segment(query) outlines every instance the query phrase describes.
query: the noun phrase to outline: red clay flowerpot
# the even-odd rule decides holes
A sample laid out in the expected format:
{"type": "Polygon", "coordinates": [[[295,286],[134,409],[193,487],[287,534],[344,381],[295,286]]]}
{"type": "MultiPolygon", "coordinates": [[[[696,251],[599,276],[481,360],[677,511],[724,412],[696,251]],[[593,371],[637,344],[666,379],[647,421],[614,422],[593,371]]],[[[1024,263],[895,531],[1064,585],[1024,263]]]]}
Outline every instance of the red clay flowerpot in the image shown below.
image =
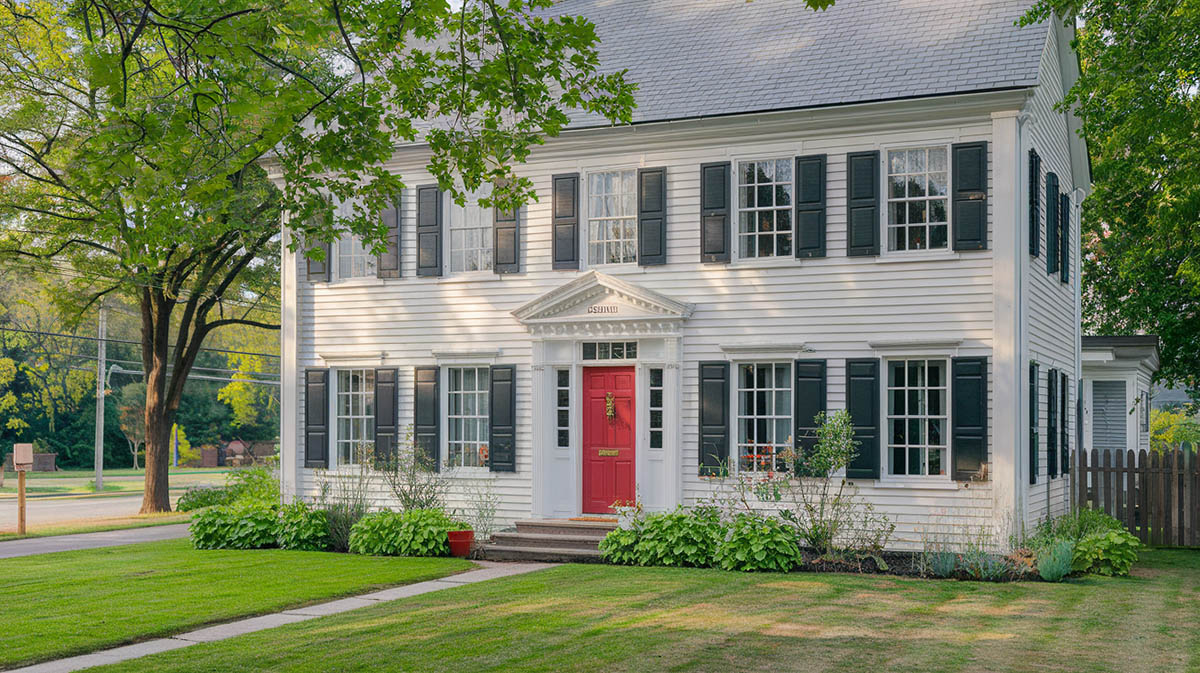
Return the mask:
{"type": "Polygon", "coordinates": [[[450,531],[447,533],[451,556],[465,558],[469,556],[473,547],[474,535],[473,530],[462,530],[460,531],[450,531]]]}

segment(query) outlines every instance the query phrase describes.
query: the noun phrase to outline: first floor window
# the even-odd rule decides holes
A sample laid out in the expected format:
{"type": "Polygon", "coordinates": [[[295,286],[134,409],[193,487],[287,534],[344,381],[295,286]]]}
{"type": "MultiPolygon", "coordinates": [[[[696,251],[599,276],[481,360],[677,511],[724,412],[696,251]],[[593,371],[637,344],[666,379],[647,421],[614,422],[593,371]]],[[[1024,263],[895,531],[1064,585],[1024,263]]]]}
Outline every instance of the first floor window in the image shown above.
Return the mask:
{"type": "Polygon", "coordinates": [[[490,189],[485,187],[467,196],[467,203],[464,207],[452,204],[448,211],[450,269],[451,273],[478,271],[490,271],[493,267],[493,213],[491,208],[485,208],[478,203],[479,199],[490,195],[490,189]]]}
{"type": "Polygon", "coordinates": [[[887,379],[887,406],[888,470],[891,475],[946,475],[947,389],[947,364],[945,360],[910,359],[889,361],[887,379]]]}
{"type": "Polygon", "coordinates": [[[342,279],[364,277],[374,277],[376,273],[377,258],[370,250],[363,245],[362,239],[354,235],[346,234],[337,241],[337,278],[342,279]]]}
{"type": "Polygon", "coordinates": [[[350,369],[337,371],[336,409],[335,407],[337,435],[336,440],[338,463],[344,465],[357,464],[363,460],[374,441],[374,369],[350,369]]]}
{"type": "Polygon", "coordinates": [[[737,392],[737,440],[739,469],[744,472],[766,472],[787,470],[792,447],[792,408],[791,363],[750,363],[738,365],[737,392]]]}
{"type": "Polygon", "coordinates": [[[588,177],[588,226],[589,264],[593,265],[637,262],[637,205],[636,170],[591,173],[588,177]]]}
{"type": "Polygon", "coordinates": [[[943,249],[947,247],[947,214],[948,190],[947,149],[943,146],[887,151],[887,211],[888,249],[893,251],[943,249]]]}
{"type": "Polygon", "coordinates": [[[448,467],[482,467],[488,465],[489,415],[489,387],[490,371],[488,367],[453,367],[448,369],[448,467]]]}
{"type": "Polygon", "coordinates": [[[737,199],[738,221],[738,255],[743,258],[770,257],[786,257],[792,254],[792,222],[793,188],[791,159],[739,162],[737,199]]]}

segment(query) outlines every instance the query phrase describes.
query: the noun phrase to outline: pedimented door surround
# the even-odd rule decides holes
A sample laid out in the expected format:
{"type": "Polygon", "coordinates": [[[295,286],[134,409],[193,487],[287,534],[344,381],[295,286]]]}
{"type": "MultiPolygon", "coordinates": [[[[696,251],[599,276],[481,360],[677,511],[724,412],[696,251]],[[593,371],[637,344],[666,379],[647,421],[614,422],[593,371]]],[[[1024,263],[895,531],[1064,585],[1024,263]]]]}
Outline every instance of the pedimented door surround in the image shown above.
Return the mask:
{"type": "Polygon", "coordinates": [[[634,464],[636,495],[649,510],[668,510],[681,502],[682,474],[679,404],[682,325],[693,314],[693,306],[636,284],[591,270],[513,311],[513,316],[529,329],[532,349],[533,500],[532,515],[544,517],[568,517],[583,513],[583,367],[630,367],[634,375],[634,464]],[[662,447],[649,448],[648,397],[649,374],[654,368],[663,370],[664,423],[662,447]],[[636,357],[613,360],[584,360],[583,343],[637,342],[636,357]],[[570,372],[569,441],[564,447],[559,440],[559,371],[570,372]]]}

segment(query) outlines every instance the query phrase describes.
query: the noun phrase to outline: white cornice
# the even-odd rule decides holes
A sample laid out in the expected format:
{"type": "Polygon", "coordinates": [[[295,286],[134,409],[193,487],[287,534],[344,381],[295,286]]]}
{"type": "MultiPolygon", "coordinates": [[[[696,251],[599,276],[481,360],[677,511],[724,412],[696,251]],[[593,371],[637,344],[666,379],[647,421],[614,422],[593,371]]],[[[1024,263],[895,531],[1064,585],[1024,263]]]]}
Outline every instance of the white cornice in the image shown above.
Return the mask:
{"type": "Polygon", "coordinates": [[[695,308],[692,304],[678,301],[642,286],[592,270],[571,281],[539,297],[512,311],[512,315],[525,325],[547,322],[627,323],[627,322],[664,320],[681,321],[690,317],[695,308]],[[613,318],[599,318],[595,315],[583,316],[560,316],[556,315],[596,296],[600,292],[615,295],[648,312],[645,316],[613,318]]]}
{"type": "Polygon", "coordinates": [[[945,349],[955,349],[962,345],[963,339],[947,338],[945,339],[909,339],[875,340],[868,342],[869,347],[877,351],[891,351],[895,352],[916,350],[945,349]]]}
{"type": "Polygon", "coordinates": [[[762,342],[760,343],[742,343],[721,345],[720,347],[723,352],[730,355],[765,357],[769,356],[788,357],[793,358],[801,353],[812,352],[803,342],[762,342]]]}

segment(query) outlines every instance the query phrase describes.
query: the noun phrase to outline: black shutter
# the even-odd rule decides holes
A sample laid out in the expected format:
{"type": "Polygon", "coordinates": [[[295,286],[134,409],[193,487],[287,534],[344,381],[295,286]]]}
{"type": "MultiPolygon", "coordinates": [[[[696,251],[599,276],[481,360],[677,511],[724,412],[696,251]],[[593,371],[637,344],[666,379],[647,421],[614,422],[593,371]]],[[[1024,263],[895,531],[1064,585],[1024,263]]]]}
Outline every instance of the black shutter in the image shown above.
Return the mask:
{"type": "Polygon", "coordinates": [[[667,263],[666,210],[666,189],[665,168],[641,168],[637,173],[638,251],[638,262],[640,266],[662,265],[667,263]]]}
{"type": "MultiPolygon", "coordinates": [[[[869,256],[878,255],[880,251],[880,203],[881,191],[879,187],[879,151],[847,153],[847,256],[869,256]]],[[[878,460],[874,470],[878,474],[878,460]]]]}
{"type": "Polygon", "coordinates": [[[855,440],[859,442],[857,454],[846,470],[846,477],[853,479],[878,479],[880,474],[880,362],[877,358],[862,359],[847,359],[846,364],[846,396],[847,410],[851,417],[855,440]]]}
{"type": "Polygon", "coordinates": [[[401,227],[402,215],[400,198],[398,196],[392,207],[383,210],[380,214],[381,221],[387,228],[387,251],[377,257],[377,277],[382,278],[401,278],[401,227]]]}
{"type": "Polygon", "coordinates": [[[393,368],[375,369],[374,412],[374,430],[375,442],[374,458],[377,469],[388,469],[395,465],[399,435],[398,410],[398,370],[393,368]]]}
{"type": "Polygon", "coordinates": [[[952,400],[952,437],[953,479],[957,481],[967,481],[983,475],[983,469],[987,456],[988,407],[987,402],[987,359],[980,357],[964,357],[952,359],[952,379],[950,393],[952,400]]]}
{"type": "Polygon", "coordinates": [[[1060,262],[1059,266],[1060,280],[1063,284],[1069,282],[1070,276],[1071,235],[1070,216],[1071,212],[1069,195],[1063,193],[1060,197],[1059,211],[1060,215],[1060,262]]]}
{"type": "Polygon", "coordinates": [[[440,412],[439,368],[435,366],[421,366],[414,369],[414,441],[416,451],[428,461],[428,466],[435,470],[440,470],[440,412]]]}
{"type": "Polygon", "coordinates": [[[728,474],[729,448],[729,362],[701,362],[699,366],[699,427],[700,441],[699,472],[700,476],[723,476],[728,474]]]}
{"type": "Polygon", "coordinates": [[[1040,450],[1039,442],[1040,426],[1040,420],[1039,416],[1040,402],[1038,394],[1040,381],[1039,366],[1036,362],[1030,362],[1029,367],[1029,468],[1029,484],[1036,484],[1039,470],[1038,458],[1040,450]]]}
{"type": "Polygon", "coordinates": [[[579,174],[566,174],[552,176],[552,219],[553,237],[552,246],[553,252],[552,269],[579,269],[579,174]]]}
{"type": "Polygon", "coordinates": [[[796,207],[794,229],[796,238],[795,247],[795,256],[799,258],[822,257],[826,256],[826,154],[800,157],[796,158],[795,175],[795,199],[796,207]]]}
{"type": "Polygon", "coordinates": [[[986,141],[961,143],[952,146],[953,250],[982,250],[987,248],[987,206],[988,150],[986,141]]]}
{"type": "Polygon", "coordinates": [[[493,269],[496,274],[520,273],[520,209],[504,211],[494,207],[493,212],[493,234],[494,238],[493,259],[493,269]]]}
{"type": "Polygon", "coordinates": [[[305,377],[304,467],[309,468],[329,468],[329,446],[330,442],[328,413],[329,409],[329,383],[330,369],[306,369],[305,377]]]}
{"type": "Polygon", "coordinates": [[[1047,454],[1048,476],[1052,479],[1058,476],[1058,450],[1057,446],[1058,438],[1058,399],[1057,395],[1058,381],[1058,375],[1056,369],[1049,369],[1047,383],[1047,454]]]}
{"type": "Polygon", "coordinates": [[[1064,371],[1060,376],[1060,386],[1059,390],[1060,400],[1060,412],[1059,416],[1060,432],[1060,460],[1061,474],[1069,474],[1070,460],[1069,427],[1069,377],[1064,371]]]}
{"type": "Polygon", "coordinates": [[[437,186],[417,187],[417,209],[416,224],[417,246],[417,276],[436,277],[442,275],[443,203],[442,194],[437,186]]]}
{"type": "Polygon", "coordinates": [[[1060,221],[1059,208],[1060,204],[1058,179],[1055,173],[1049,171],[1046,176],[1046,217],[1047,265],[1046,269],[1048,274],[1057,272],[1059,263],[1059,231],[1060,221]]]}
{"type": "Polygon", "coordinates": [[[516,472],[515,421],[515,365],[497,365],[490,368],[489,401],[490,414],[489,423],[489,464],[492,472],[516,472]]]}
{"type": "Polygon", "coordinates": [[[731,163],[706,163],[701,166],[701,262],[729,262],[731,258],[731,233],[730,229],[731,211],[730,195],[731,163]]]}
{"type": "Polygon", "coordinates": [[[816,433],[817,427],[815,417],[826,410],[826,360],[795,360],[794,383],[794,447],[801,460],[816,445],[816,433]]]}
{"type": "Polygon", "coordinates": [[[1028,185],[1029,193],[1029,254],[1035,257],[1040,256],[1041,244],[1041,208],[1040,199],[1041,177],[1041,159],[1035,149],[1029,149],[1029,181],[1028,185]]]}
{"type": "Polygon", "coordinates": [[[331,278],[332,258],[331,260],[332,246],[328,243],[319,243],[310,247],[309,251],[321,249],[321,259],[315,259],[306,255],[306,276],[308,281],[313,282],[329,282],[331,278]]]}

